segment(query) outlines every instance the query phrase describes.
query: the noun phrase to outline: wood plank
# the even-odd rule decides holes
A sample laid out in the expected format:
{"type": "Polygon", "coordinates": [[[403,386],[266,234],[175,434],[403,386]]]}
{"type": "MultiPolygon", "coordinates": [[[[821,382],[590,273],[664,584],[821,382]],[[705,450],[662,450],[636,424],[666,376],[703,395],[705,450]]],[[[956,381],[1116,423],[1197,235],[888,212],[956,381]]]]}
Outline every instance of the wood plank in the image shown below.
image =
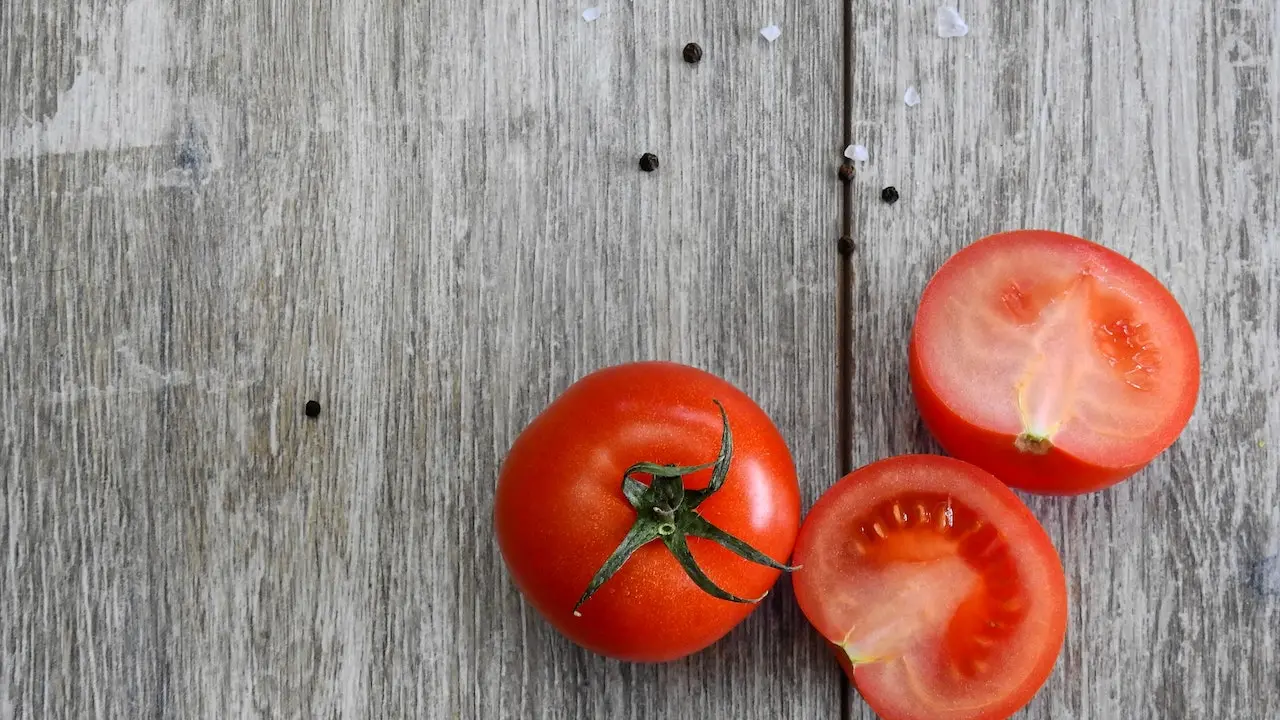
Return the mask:
{"type": "Polygon", "coordinates": [[[833,476],[834,279],[837,7],[611,5],[589,26],[570,5],[342,2],[326,10],[268,0],[242,3],[105,0],[82,12],[23,0],[0,7],[1,95],[0,180],[5,255],[0,260],[5,473],[0,588],[0,707],[22,716],[297,717],[329,716],[494,717],[832,717],[841,703],[834,667],[784,589],[720,645],[673,666],[628,666],[591,657],[556,636],[520,602],[503,573],[488,525],[496,465],[523,423],[575,378],[605,363],[659,356],[700,365],[738,383],[770,412],[794,446],[808,502],[833,476]],[[701,66],[683,65],[678,48],[694,39],[708,50],[701,66]],[[635,158],[647,149],[663,157],[659,173],[638,173],[635,158]],[[756,32],[775,20],[784,38],[770,46],[756,32]],[[315,397],[325,408],[317,420],[302,417],[302,403],[315,397]]]}
{"type": "MultiPolygon", "coordinates": [[[[1064,556],[1072,603],[1067,645],[1053,677],[1025,714],[1025,718],[1274,717],[1280,714],[1280,561],[1280,459],[1275,446],[1280,417],[1269,398],[1280,385],[1280,313],[1277,301],[1280,249],[1275,162],[1280,101],[1280,13],[1274,3],[1250,0],[1225,7],[1197,0],[1125,5],[1044,0],[1028,5],[980,1],[962,5],[972,32],[965,38],[940,40],[934,30],[933,6],[857,4],[855,139],[870,145],[873,161],[859,176],[855,193],[861,275],[855,338],[855,457],[859,464],[890,454],[937,449],[916,419],[905,372],[905,349],[915,303],[930,275],[953,251],[992,231],[1040,226],[1090,237],[1133,258],[1160,277],[1181,301],[1199,335],[1203,364],[1202,396],[1192,424],[1178,443],[1136,478],[1114,489],[1076,499],[1029,499],[1064,556]],[[876,198],[885,183],[898,186],[903,199],[890,208],[876,198]],[[912,109],[901,103],[906,86],[917,86],[924,102],[912,109]]],[[[853,718],[874,716],[855,698],[853,718]]]]}
{"type": "MultiPolygon", "coordinates": [[[[434,558],[437,581],[390,586],[388,625],[410,630],[428,607],[453,609],[428,621],[429,653],[409,632],[393,632],[388,651],[395,664],[414,664],[416,678],[464,717],[835,717],[841,700],[834,667],[784,589],[723,642],[687,660],[665,666],[630,666],[587,655],[557,636],[511,592],[490,537],[490,505],[496,464],[525,422],[573,380],[603,364],[641,358],[667,358],[702,366],[739,384],[773,416],[793,445],[808,501],[832,475],[834,244],[836,209],[835,169],[821,158],[835,157],[838,26],[817,9],[791,7],[773,17],[764,2],[701,7],[672,3],[605,4],[602,19],[586,25],[571,8],[490,9],[477,67],[487,67],[486,130],[471,147],[458,147],[461,191],[432,222],[436,237],[462,225],[452,258],[415,252],[398,263],[393,286],[426,288],[426,297],[404,311],[421,322],[431,362],[399,364],[395,372],[431,397],[453,397],[451,405],[400,408],[392,422],[428,452],[428,462],[402,463],[393,502],[429,519],[424,528],[453,528],[459,542],[446,556],[434,558]],[[679,60],[681,46],[699,41],[707,57],[693,68],[679,60]],[[647,150],[660,155],[661,168],[651,175],[637,171],[637,157],[647,150]],[[777,45],[767,45],[756,31],[773,20],[786,32],[777,45]],[[435,468],[458,468],[451,478],[435,468]],[[502,588],[474,596],[474,588],[502,588]]],[[[413,685],[395,684],[384,691],[391,711],[413,709],[413,685]]],[[[391,557],[386,569],[396,579],[412,568],[411,557],[391,557]]]]}
{"type": "MultiPolygon", "coordinates": [[[[0,408],[4,490],[0,497],[0,716],[411,716],[833,717],[843,685],[784,588],[727,640],[686,662],[652,668],[600,661],[557,637],[515,597],[486,532],[496,463],[522,425],[571,380],[605,363],[664,356],[701,365],[739,383],[773,415],[793,444],[809,502],[834,479],[834,188],[829,160],[838,150],[838,7],[606,5],[604,18],[587,26],[572,7],[347,2],[315,13],[292,4],[106,0],[80,13],[23,0],[0,6],[0,408]],[[709,58],[692,69],[677,59],[684,41],[701,41],[709,58]],[[637,173],[634,158],[647,148],[663,156],[658,174],[637,173]],[[755,33],[772,20],[785,31],[773,46],[755,33]],[[302,418],[304,400],[325,404],[318,421],[302,418]]],[[[1135,258],[1168,283],[1192,317],[1204,351],[1204,398],[1184,439],[1135,481],[1083,499],[1031,501],[1065,555],[1073,596],[1071,635],[1059,668],[1027,717],[1272,717],[1280,713],[1280,464],[1271,391],[1280,386],[1276,177],[1280,12],[1260,0],[1220,8],[1195,0],[1127,7],[1046,0],[1030,7],[966,3],[972,35],[947,42],[932,35],[932,7],[857,6],[857,129],[874,157],[858,180],[857,461],[933,447],[915,420],[901,364],[913,304],[931,271],[959,246],[997,229],[1035,225],[1088,235],[1135,258]],[[899,101],[907,83],[919,86],[925,103],[908,110],[899,101]],[[904,195],[892,209],[874,198],[891,181],[904,195]]]]}

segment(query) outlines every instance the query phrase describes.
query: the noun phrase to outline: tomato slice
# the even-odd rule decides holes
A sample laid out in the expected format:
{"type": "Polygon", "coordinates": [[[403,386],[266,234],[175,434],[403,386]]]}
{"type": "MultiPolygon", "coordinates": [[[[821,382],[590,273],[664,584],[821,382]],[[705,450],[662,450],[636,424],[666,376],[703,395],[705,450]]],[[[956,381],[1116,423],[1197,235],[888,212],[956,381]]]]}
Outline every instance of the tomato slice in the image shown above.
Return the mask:
{"type": "Polygon", "coordinates": [[[1055,232],[1022,230],[987,237],[958,252],[941,267],[923,292],[911,338],[910,373],[919,411],[927,427],[950,454],[983,467],[1010,485],[1033,492],[1071,494],[1096,490],[1127,478],[1171,445],[1191,418],[1199,388],[1199,356],[1193,331],[1177,301],[1155,277],[1127,258],[1087,240],[1055,232]]]}
{"type": "Polygon", "coordinates": [[[1006,717],[1029,702],[1050,674],[1065,637],[1067,603],[1065,578],[1059,558],[1042,526],[1012,491],[992,475],[966,462],[939,456],[899,456],[873,463],[845,477],[820,498],[800,528],[793,563],[801,567],[792,575],[796,598],[808,621],[846,656],[845,669],[869,705],[886,720],[981,720],[1006,717]]]}

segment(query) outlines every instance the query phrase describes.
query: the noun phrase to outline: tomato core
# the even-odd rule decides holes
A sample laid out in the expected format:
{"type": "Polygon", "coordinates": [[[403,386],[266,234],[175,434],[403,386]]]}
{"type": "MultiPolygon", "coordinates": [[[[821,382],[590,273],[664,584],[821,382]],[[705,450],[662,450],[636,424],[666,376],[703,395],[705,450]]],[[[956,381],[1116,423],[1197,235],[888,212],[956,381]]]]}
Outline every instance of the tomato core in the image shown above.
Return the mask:
{"type": "Polygon", "coordinates": [[[868,563],[886,569],[884,581],[897,592],[885,593],[872,602],[863,602],[840,644],[855,665],[892,659],[919,642],[941,633],[956,671],[967,676],[980,675],[990,667],[989,657],[995,646],[994,639],[1015,629],[1024,604],[1017,570],[1005,541],[991,525],[982,522],[973,510],[957,500],[937,493],[908,493],[882,503],[855,521],[858,528],[852,539],[854,552],[868,563]]]}

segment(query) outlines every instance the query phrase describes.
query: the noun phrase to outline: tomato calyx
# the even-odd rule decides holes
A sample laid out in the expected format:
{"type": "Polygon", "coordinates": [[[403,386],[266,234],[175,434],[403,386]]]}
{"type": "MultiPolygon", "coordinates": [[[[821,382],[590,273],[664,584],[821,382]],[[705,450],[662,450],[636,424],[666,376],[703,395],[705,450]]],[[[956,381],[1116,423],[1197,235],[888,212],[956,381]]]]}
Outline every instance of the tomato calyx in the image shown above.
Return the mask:
{"type": "Polygon", "coordinates": [[[676,559],[690,579],[703,591],[719,599],[739,603],[755,603],[763,599],[768,592],[756,598],[742,598],[721,588],[705,574],[691,553],[687,537],[698,537],[713,541],[746,560],[778,570],[789,571],[797,569],[777,562],[746,542],[714,525],[697,512],[697,507],[722,487],[727,477],[733,450],[732,434],[725,409],[718,400],[713,400],[719,411],[723,427],[719,454],[713,462],[694,466],[665,465],[639,461],[623,473],[622,492],[637,514],[636,521],[619,545],[596,573],[573,609],[574,616],[582,616],[578,609],[624,565],[634,552],[644,545],[660,539],[676,559]],[[684,475],[712,469],[712,478],[705,489],[691,490],[684,487],[684,475]],[[635,478],[637,474],[649,475],[653,480],[647,485],[635,478]]]}

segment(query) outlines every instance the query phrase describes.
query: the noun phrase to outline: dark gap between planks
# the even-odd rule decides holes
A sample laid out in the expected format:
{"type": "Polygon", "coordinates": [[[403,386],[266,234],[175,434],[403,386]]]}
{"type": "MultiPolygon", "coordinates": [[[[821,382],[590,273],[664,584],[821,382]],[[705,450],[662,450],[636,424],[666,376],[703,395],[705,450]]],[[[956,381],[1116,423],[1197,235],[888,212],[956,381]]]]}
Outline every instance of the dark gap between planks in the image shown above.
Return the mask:
{"type": "MultiPolygon", "coordinates": [[[[840,238],[838,244],[839,255],[837,277],[837,374],[836,423],[838,431],[838,467],[842,476],[852,471],[853,458],[852,445],[852,398],[853,364],[852,349],[856,267],[854,260],[857,246],[854,240],[853,213],[853,182],[842,182],[840,188],[840,238]]],[[[841,147],[848,147],[853,141],[853,21],[854,13],[853,0],[842,0],[842,79],[841,124],[843,137],[841,147]]],[[[842,720],[852,720],[852,687],[844,680],[842,672],[836,672],[840,684],[841,709],[840,716],[842,720]]]]}

